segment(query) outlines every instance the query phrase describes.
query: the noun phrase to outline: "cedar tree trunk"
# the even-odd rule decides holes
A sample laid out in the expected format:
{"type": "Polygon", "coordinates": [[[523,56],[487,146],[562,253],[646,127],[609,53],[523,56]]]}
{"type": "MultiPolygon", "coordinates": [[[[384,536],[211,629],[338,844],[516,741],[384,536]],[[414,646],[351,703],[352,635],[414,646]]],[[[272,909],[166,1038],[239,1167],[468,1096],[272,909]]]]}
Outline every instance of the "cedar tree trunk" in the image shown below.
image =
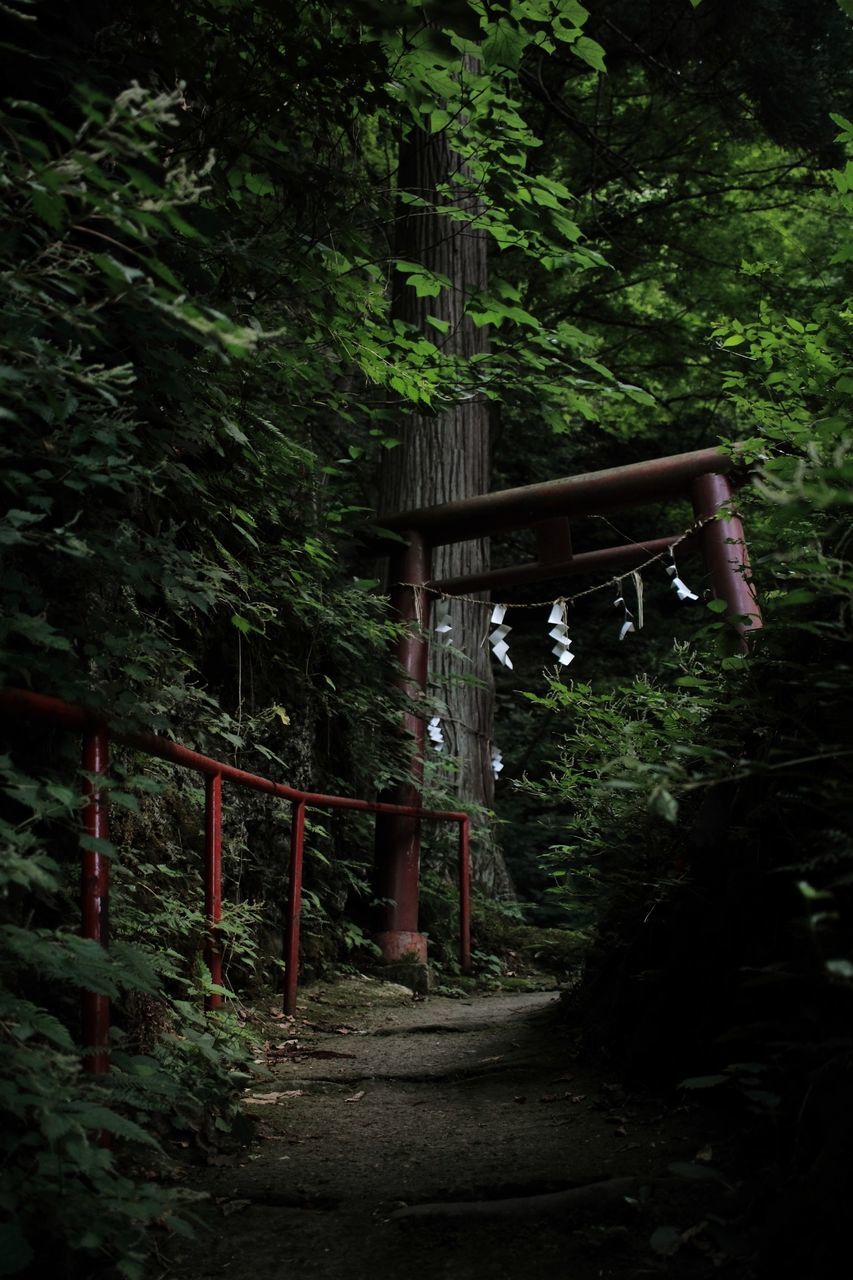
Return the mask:
{"type": "MultiPolygon", "coordinates": [[[[470,199],[471,222],[450,220],[419,206],[398,204],[395,255],[443,274],[453,283],[436,297],[417,297],[414,288],[394,283],[393,316],[417,328],[448,353],[464,358],[488,352],[488,333],[463,314],[467,300],[487,285],[487,246],[485,233],[476,227],[478,202],[470,199]],[[445,334],[427,323],[428,315],[450,324],[445,334]]],[[[456,788],[460,800],[491,808],[495,791],[491,763],[494,692],[489,645],[482,644],[488,630],[489,612],[481,606],[453,601],[451,643],[465,658],[454,655],[439,636],[432,632],[430,650],[430,694],[441,713],[446,752],[457,765],[456,788]]],[[[490,439],[488,402],[478,395],[437,416],[412,412],[401,424],[401,445],[385,454],[381,479],[380,510],[393,512],[486,493],[490,482],[490,439]]],[[[461,164],[443,135],[416,131],[400,145],[399,189],[421,196],[432,205],[443,201],[437,190],[461,164]]],[[[435,548],[432,573],[435,578],[477,572],[489,567],[489,542],[487,538],[435,548]]],[[[473,875],[481,889],[504,894],[512,889],[503,860],[488,832],[480,831],[474,845],[473,875]]]]}

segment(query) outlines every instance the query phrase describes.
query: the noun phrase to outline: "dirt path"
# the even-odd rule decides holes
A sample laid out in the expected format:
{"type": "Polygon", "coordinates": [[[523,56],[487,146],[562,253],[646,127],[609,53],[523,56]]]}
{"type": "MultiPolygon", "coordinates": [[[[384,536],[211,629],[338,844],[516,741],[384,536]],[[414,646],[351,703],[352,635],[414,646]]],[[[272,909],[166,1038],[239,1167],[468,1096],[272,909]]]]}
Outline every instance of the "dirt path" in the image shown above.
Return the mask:
{"type": "MultiPolygon", "coordinates": [[[[570,1032],[554,1016],[558,996],[551,992],[492,995],[464,1001],[439,998],[415,1003],[403,988],[354,979],[334,987],[314,988],[295,1023],[274,1022],[269,1051],[271,1078],[252,1090],[245,1107],[261,1120],[258,1141],[236,1161],[204,1170],[196,1184],[212,1197],[203,1213],[209,1232],[173,1259],[175,1275],[260,1280],[285,1277],[361,1280],[399,1272],[465,1280],[547,1280],[657,1274],[666,1263],[648,1242],[656,1228],[674,1225],[682,1233],[696,1227],[720,1183],[702,1177],[710,1139],[696,1113],[662,1107],[659,1099],[627,1097],[617,1082],[582,1067],[570,1032]],[[616,1178],[629,1180],[560,1199],[553,1194],[616,1178]],[[693,1162],[698,1178],[672,1177],[671,1162],[693,1162]],[[462,1209],[416,1210],[412,1206],[464,1201],[462,1209]]],[[[678,1276],[711,1274],[713,1249],[700,1229],[679,1248],[678,1276]]]]}

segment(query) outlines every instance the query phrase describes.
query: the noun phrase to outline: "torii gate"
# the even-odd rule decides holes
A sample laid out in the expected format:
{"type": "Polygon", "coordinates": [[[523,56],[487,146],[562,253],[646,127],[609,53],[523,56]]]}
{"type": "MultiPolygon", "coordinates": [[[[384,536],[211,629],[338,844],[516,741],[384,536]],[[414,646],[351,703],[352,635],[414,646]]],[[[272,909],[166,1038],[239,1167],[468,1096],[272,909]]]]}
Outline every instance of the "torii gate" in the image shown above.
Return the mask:
{"type": "MultiPolygon", "coordinates": [[[[396,651],[400,670],[398,685],[415,703],[426,695],[428,662],[429,593],[416,591],[420,585],[448,595],[485,591],[597,571],[628,572],[678,541],[679,534],[572,555],[570,520],[644,504],[690,497],[697,522],[707,521],[696,532],[715,597],[726,602],[728,618],[746,648],[745,632],[755,633],[762,626],[742,524],[738,514],[713,520],[715,512],[730,507],[735,487],[731,475],[739,466],[738,458],[714,447],[478,496],[377,518],[377,523],[406,539],[389,551],[391,608],[406,625],[396,651]],[[510,567],[439,581],[431,580],[432,547],[520,529],[535,530],[538,560],[510,567]],[[418,616],[418,594],[423,603],[418,616]]],[[[376,882],[378,895],[384,902],[377,942],[387,963],[405,960],[427,964],[427,938],[418,929],[420,820],[412,817],[379,814],[376,831],[376,882]]],[[[413,711],[405,713],[404,725],[411,742],[410,780],[397,786],[389,798],[400,805],[420,806],[424,764],[425,720],[413,711]]]]}

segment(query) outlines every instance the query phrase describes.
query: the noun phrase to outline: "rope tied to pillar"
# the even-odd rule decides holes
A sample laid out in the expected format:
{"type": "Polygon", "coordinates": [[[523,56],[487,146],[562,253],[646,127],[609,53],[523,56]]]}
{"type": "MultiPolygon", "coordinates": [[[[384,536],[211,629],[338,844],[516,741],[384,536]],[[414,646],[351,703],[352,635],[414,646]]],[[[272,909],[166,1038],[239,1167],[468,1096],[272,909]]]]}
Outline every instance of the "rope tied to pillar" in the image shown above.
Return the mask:
{"type": "MultiPolygon", "coordinates": [[[[397,585],[412,589],[415,593],[417,618],[421,626],[424,614],[422,610],[424,594],[471,604],[493,611],[499,606],[505,609],[535,609],[547,607],[554,604],[573,605],[582,599],[601,591],[617,587],[627,574],[623,572],[580,592],[567,596],[562,595],[532,602],[493,602],[487,599],[450,593],[426,583],[401,582],[397,585]]],[[[719,518],[720,512],[715,512],[710,515],[696,520],[671,542],[667,549],[651,556],[632,571],[636,576],[655,564],[671,559],[675,548],[719,518]]],[[[633,542],[635,546],[642,547],[642,542],[633,542]]]]}

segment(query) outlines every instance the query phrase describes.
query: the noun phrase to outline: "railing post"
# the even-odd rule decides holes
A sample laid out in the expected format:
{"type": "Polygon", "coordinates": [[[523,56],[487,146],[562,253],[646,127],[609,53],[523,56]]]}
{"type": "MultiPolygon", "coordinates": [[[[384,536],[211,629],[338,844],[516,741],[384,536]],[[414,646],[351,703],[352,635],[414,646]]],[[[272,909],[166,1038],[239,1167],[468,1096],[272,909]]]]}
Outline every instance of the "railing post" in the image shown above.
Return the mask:
{"type": "Polygon", "coordinates": [[[300,923],[306,802],[302,800],[295,800],[292,809],[289,880],[285,940],[285,979],[283,1009],[286,1014],[294,1015],[296,1011],[300,936],[300,923]]]}
{"type": "Polygon", "coordinates": [[[470,819],[466,817],[460,821],[459,842],[459,880],[460,898],[459,921],[460,947],[460,967],[463,975],[470,975],[472,971],[471,952],[470,857],[470,819]]]}
{"type": "MultiPolygon", "coordinates": [[[[108,734],[105,726],[101,725],[84,733],[82,755],[82,769],[91,776],[83,780],[84,799],[83,822],[85,835],[95,841],[108,841],[107,794],[99,780],[108,768],[108,734]]],[[[81,863],[81,892],[82,936],[107,948],[109,939],[109,857],[97,848],[83,847],[81,863]]],[[[98,1075],[109,1072],[110,999],[107,995],[85,990],[82,994],[82,1037],[85,1051],[84,1070],[88,1073],[98,1075]]]]}
{"type": "Polygon", "coordinates": [[[763,622],[751,573],[750,561],[742,523],[738,515],[719,519],[709,519],[719,510],[730,506],[733,496],[733,487],[728,475],[710,473],[698,477],[692,481],[691,493],[696,519],[707,521],[698,535],[715,597],[725,601],[730,619],[740,636],[740,646],[745,651],[748,646],[748,638],[762,628],[763,622]],[[752,624],[742,621],[745,616],[752,624]]]}
{"type": "MultiPolygon", "coordinates": [[[[219,927],[221,921],[222,905],[222,774],[216,773],[205,777],[205,837],[204,866],[205,962],[209,971],[211,982],[217,986],[222,986],[222,954],[219,927]]],[[[210,992],[205,998],[205,1009],[210,1010],[222,1007],[222,995],[210,992]]]]}
{"type": "MultiPolygon", "coordinates": [[[[378,814],[376,826],[376,894],[383,902],[376,939],[385,960],[391,963],[413,960],[423,967],[427,960],[427,938],[418,931],[418,914],[421,822],[418,816],[399,814],[378,814]]],[[[426,688],[428,668],[428,635],[430,595],[417,591],[414,585],[430,580],[431,549],[418,532],[406,533],[406,546],[390,557],[391,615],[404,626],[395,650],[398,664],[397,686],[414,704],[423,699],[426,688]]],[[[424,765],[425,719],[414,708],[405,712],[403,722],[409,753],[409,781],[399,784],[382,799],[404,806],[420,807],[424,765]]]]}

